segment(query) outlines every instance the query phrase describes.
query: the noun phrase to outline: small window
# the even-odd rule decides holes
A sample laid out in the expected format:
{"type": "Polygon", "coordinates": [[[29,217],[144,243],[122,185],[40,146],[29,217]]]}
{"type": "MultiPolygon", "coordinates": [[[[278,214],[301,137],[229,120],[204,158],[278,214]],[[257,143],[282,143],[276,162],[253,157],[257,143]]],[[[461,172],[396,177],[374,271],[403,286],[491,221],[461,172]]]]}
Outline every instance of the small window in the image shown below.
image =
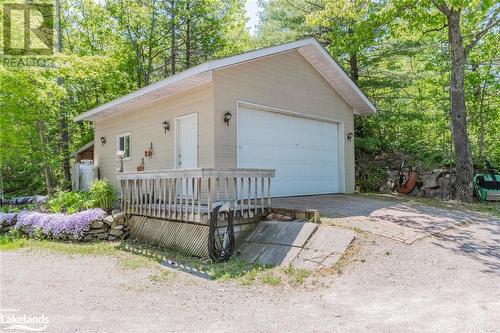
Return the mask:
{"type": "Polygon", "coordinates": [[[130,134],[128,133],[126,134],[120,135],[118,136],[117,145],[117,151],[123,151],[124,153],[124,159],[130,158],[130,134]]]}

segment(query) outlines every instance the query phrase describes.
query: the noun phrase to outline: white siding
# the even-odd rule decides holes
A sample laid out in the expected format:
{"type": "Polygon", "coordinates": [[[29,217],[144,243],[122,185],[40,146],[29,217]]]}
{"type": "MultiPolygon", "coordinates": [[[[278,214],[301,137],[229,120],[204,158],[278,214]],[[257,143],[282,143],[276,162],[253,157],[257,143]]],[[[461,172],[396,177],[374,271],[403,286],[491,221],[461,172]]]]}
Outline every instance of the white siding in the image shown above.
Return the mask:
{"type": "MultiPolygon", "coordinates": [[[[214,73],[215,95],[215,131],[214,135],[215,143],[214,158],[216,167],[236,167],[237,160],[236,153],[237,148],[236,123],[236,105],[238,100],[286,110],[293,112],[304,113],[341,122],[339,129],[343,131],[344,138],[349,132],[353,132],[353,113],[352,108],[321,76],[298,51],[291,51],[282,54],[219,70],[214,73]],[[224,115],[229,110],[234,116],[228,128],[223,121],[224,115]]],[[[354,188],[354,143],[344,139],[345,192],[352,192],[354,188]]]]}
{"type": "Polygon", "coordinates": [[[124,133],[131,133],[131,159],[124,161],[124,171],[135,171],[143,156],[145,161],[145,170],[153,170],[174,168],[174,134],[175,118],[187,114],[198,113],[198,167],[213,167],[213,86],[209,84],[181,94],[166,98],[143,109],[100,120],[95,123],[95,160],[98,165],[101,177],[109,180],[117,186],[116,173],[118,165],[116,158],[116,145],[117,135],[124,133]],[[151,142],[153,146],[153,158],[144,157],[144,151],[149,148],[151,142]],[[165,134],[161,124],[166,120],[170,125],[170,130],[165,134]],[[101,145],[100,136],[106,137],[106,145],[101,145]]]}

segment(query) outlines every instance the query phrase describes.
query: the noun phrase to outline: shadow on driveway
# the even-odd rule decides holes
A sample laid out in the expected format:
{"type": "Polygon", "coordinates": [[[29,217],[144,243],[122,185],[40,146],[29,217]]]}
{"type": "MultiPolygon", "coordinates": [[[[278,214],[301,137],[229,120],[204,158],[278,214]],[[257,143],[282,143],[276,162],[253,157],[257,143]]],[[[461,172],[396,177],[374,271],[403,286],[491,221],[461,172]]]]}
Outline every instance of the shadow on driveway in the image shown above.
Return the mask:
{"type": "Polygon", "coordinates": [[[297,209],[319,209],[323,218],[322,221],[347,227],[358,228],[363,231],[386,237],[406,243],[411,244],[416,240],[432,235],[438,236],[433,242],[437,246],[448,249],[459,254],[469,256],[485,265],[485,272],[500,274],[500,219],[487,214],[443,209],[416,203],[385,200],[381,200],[353,195],[340,195],[323,195],[272,199],[274,207],[297,209]]]}

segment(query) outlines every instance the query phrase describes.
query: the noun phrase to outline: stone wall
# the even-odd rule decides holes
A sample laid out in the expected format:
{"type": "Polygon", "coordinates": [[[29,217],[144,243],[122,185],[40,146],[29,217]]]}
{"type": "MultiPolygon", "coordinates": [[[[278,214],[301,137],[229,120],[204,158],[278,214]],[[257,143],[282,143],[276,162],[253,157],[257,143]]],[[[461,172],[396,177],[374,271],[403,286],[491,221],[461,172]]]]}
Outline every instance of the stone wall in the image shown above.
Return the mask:
{"type": "MultiPolygon", "coordinates": [[[[52,237],[62,240],[91,241],[92,240],[107,240],[111,241],[127,239],[129,236],[128,222],[129,220],[126,214],[115,211],[110,215],[108,215],[101,219],[97,219],[92,221],[76,236],[69,234],[62,234],[57,237],[52,237]]],[[[7,233],[16,228],[17,218],[18,213],[0,213],[0,233],[7,233]]],[[[21,229],[21,232],[30,236],[34,236],[27,233],[21,229]]]]}
{"type": "Polygon", "coordinates": [[[85,231],[85,235],[83,238],[84,241],[90,241],[94,239],[101,240],[106,240],[113,241],[121,239],[122,240],[128,238],[129,234],[128,227],[128,220],[127,216],[123,213],[116,213],[106,216],[104,219],[91,222],[87,231],[85,231]]]}
{"type": "MultiPolygon", "coordinates": [[[[455,188],[455,174],[454,170],[444,169],[438,169],[427,171],[417,171],[418,175],[417,184],[412,192],[411,191],[408,195],[412,196],[430,198],[438,198],[442,200],[450,200],[454,198],[455,188]]],[[[379,191],[382,192],[390,192],[394,191],[399,178],[399,171],[395,170],[387,171],[386,182],[380,186],[379,191]]]]}

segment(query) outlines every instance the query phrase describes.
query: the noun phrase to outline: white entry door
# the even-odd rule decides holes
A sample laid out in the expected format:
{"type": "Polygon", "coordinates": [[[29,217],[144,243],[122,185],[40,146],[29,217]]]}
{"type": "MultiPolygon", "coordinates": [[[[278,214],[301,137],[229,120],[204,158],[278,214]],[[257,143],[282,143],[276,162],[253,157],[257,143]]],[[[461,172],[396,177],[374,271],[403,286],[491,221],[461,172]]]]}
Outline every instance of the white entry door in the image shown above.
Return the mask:
{"type": "Polygon", "coordinates": [[[245,168],[271,168],[276,169],[276,174],[271,183],[271,196],[283,196],[335,193],[339,192],[339,147],[338,124],[279,113],[244,107],[238,107],[238,167],[245,168]]]}
{"type": "Polygon", "coordinates": [[[176,135],[175,164],[175,168],[195,168],[198,166],[197,159],[197,148],[198,144],[197,129],[197,113],[192,114],[176,118],[175,135],[176,135]]]}

